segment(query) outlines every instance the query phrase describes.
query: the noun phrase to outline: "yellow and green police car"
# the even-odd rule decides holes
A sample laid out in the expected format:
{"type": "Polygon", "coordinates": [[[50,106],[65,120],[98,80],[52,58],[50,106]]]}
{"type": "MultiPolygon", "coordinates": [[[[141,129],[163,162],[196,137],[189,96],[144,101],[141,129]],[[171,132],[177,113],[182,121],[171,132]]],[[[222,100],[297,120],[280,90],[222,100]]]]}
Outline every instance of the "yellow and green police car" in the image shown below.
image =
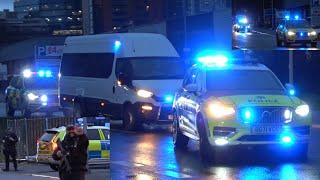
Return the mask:
{"type": "MultiPolygon", "coordinates": [[[[88,162],[89,166],[99,166],[104,165],[102,166],[108,165],[110,158],[110,130],[108,127],[100,126],[88,126],[87,131],[87,136],[89,140],[88,155],[88,162]]],[[[65,136],[66,132],[66,127],[55,128],[49,129],[41,136],[37,143],[37,152],[36,159],[38,163],[49,164],[52,169],[58,170],[59,162],[54,160],[52,157],[53,152],[57,147],[57,139],[63,140],[65,136]]]]}
{"type": "Polygon", "coordinates": [[[300,99],[294,96],[295,92],[292,86],[288,85],[284,87],[274,73],[264,65],[254,62],[244,61],[246,62],[234,61],[229,63],[228,57],[221,55],[207,55],[198,57],[199,64],[193,66],[186,75],[182,86],[176,94],[173,106],[174,113],[173,132],[173,142],[176,148],[186,148],[189,140],[191,139],[199,141],[201,159],[205,162],[214,160],[216,151],[243,147],[252,149],[256,146],[269,151],[288,152],[296,151],[293,156],[306,158],[310,133],[311,115],[308,105],[300,99]]]}

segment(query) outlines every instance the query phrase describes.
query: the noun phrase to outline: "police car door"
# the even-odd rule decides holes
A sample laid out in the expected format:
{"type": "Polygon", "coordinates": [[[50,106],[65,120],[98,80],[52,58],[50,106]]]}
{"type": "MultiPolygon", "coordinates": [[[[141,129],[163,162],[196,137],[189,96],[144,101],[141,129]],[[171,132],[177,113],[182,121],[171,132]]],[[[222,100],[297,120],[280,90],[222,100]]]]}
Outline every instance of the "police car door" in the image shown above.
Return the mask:
{"type": "Polygon", "coordinates": [[[190,71],[184,85],[184,91],[182,95],[184,100],[182,104],[182,113],[183,119],[182,117],[183,124],[187,130],[190,130],[194,135],[196,117],[197,101],[196,103],[197,98],[196,94],[195,89],[199,89],[198,86],[197,80],[198,76],[198,73],[196,69],[194,69],[190,71]]]}

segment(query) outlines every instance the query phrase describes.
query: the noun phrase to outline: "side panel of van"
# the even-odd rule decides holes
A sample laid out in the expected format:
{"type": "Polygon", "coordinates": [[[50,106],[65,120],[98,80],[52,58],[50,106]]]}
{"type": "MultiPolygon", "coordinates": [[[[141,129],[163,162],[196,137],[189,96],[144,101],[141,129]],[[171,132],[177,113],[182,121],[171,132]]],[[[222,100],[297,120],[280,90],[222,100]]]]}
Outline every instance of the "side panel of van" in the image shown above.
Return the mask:
{"type": "Polygon", "coordinates": [[[87,115],[110,114],[110,106],[113,101],[113,89],[114,77],[112,73],[112,69],[114,60],[114,53],[64,53],[61,67],[60,94],[61,103],[64,107],[68,103],[77,106],[81,106],[82,115],[87,115]]]}

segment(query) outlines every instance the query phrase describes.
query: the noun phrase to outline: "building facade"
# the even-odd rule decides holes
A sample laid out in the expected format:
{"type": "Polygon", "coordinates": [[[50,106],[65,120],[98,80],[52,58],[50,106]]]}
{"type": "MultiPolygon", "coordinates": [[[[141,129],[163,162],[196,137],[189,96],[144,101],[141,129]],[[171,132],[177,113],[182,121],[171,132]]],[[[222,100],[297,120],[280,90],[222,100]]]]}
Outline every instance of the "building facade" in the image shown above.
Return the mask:
{"type": "Polygon", "coordinates": [[[14,11],[16,12],[19,19],[34,18],[41,18],[45,20],[50,28],[52,32],[63,31],[69,31],[74,30],[72,31],[82,30],[82,12],[81,1],[77,0],[57,0],[51,1],[53,0],[14,0],[14,11]]]}

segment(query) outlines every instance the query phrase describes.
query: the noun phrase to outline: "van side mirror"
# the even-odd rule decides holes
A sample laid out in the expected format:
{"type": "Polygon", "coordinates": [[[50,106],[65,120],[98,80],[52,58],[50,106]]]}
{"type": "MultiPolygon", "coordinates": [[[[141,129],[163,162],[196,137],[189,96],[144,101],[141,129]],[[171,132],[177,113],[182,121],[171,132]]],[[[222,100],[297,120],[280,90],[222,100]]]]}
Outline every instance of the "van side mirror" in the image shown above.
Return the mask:
{"type": "Polygon", "coordinates": [[[198,87],[197,84],[188,84],[185,88],[185,90],[191,93],[196,93],[198,91],[198,87]]]}
{"type": "Polygon", "coordinates": [[[290,96],[294,96],[296,94],[294,86],[291,84],[287,83],[286,85],[285,83],[285,87],[287,92],[290,96]]]}

